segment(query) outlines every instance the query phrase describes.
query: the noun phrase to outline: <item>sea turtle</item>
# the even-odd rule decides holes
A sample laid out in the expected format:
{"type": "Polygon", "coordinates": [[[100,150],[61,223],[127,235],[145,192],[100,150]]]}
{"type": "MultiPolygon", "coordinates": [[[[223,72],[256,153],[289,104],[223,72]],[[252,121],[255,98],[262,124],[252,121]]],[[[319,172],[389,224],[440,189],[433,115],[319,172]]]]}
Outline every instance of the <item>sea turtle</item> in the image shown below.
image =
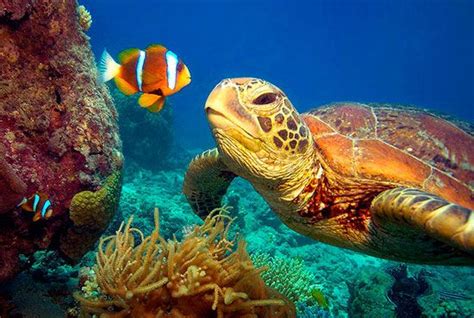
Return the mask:
{"type": "Polygon", "coordinates": [[[183,191],[196,213],[202,217],[221,204],[221,200],[234,177],[239,176],[248,180],[283,222],[295,231],[322,242],[383,258],[414,263],[461,265],[474,265],[474,137],[470,126],[452,122],[425,110],[387,105],[371,105],[356,103],[340,103],[324,106],[300,115],[282,91],[266,81],[250,78],[224,79],[211,93],[204,108],[218,147],[196,157],[189,165],[184,182],[183,191]]]}

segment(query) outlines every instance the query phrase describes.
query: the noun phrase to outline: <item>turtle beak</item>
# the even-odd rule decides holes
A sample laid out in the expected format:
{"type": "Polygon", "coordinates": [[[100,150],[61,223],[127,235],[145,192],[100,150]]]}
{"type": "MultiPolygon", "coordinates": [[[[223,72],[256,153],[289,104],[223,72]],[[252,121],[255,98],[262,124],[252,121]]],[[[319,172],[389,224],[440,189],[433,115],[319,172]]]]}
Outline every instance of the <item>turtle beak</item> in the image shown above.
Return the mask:
{"type": "Polygon", "coordinates": [[[208,98],[205,105],[205,109],[208,120],[212,128],[218,128],[223,129],[234,128],[238,127],[252,133],[253,122],[251,117],[247,110],[240,104],[240,100],[238,94],[238,86],[243,84],[252,79],[248,78],[238,78],[234,79],[226,79],[222,81],[213,89],[208,98]]]}
{"type": "Polygon", "coordinates": [[[234,88],[230,86],[226,85],[227,81],[228,80],[224,80],[218,84],[211,93],[208,98],[205,105],[205,109],[208,120],[212,128],[216,128],[225,129],[235,126],[229,118],[231,111],[230,107],[233,103],[232,101],[238,100],[237,94],[234,88]]]}
{"type": "Polygon", "coordinates": [[[256,121],[245,107],[241,103],[241,99],[238,94],[239,86],[251,79],[247,79],[237,78],[239,79],[224,80],[216,86],[209,96],[205,105],[205,109],[208,120],[212,130],[216,130],[222,136],[230,137],[252,151],[256,151],[260,146],[260,142],[258,138],[258,130],[256,121]]]}

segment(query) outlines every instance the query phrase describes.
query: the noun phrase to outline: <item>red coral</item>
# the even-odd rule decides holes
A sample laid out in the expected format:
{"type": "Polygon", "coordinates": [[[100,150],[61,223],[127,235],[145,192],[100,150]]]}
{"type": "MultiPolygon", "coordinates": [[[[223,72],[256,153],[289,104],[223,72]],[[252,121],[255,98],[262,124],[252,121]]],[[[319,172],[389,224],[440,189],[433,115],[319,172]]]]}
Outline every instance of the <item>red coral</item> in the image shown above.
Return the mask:
{"type": "MultiPolygon", "coordinates": [[[[110,174],[121,168],[121,144],[118,134],[116,110],[106,87],[97,81],[95,63],[87,38],[78,27],[75,0],[56,1],[52,0],[22,1],[0,0],[0,92],[0,142],[4,149],[0,149],[0,214],[5,231],[0,233],[0,251],[7,246],[12,249],[2,260],[7,269],[16,264],[18,253],[32,253],[35,249],[47,247],[58,233],[67,231],[69,225],[68,208],[72,197],[78,192],[97,189],[110,174]],[[46,222],[42,221],[33,223],[30,215],[15,208],[23,195],[28,196],[38,191],[46,192],[54,203],[54,217],[46,222]]],[[[11,273],[0,277],[0,282],[11,273]]]]}
{"type": "Polygon", "coordinates": [[[5,16],[9,17],[12,20],[18,20],[22,18],[31,11],[32,7],[31,0],[2,0],[0,3],[0,17],[5,16]]]}
{"type": "Polygon", "coordinates": [[[10,165],[6,160],[4,156],[5,150],[2,144],[0,144],[0,208],[0,214],[1,214],[10,210],[17,205],[26,191],[26,185],[17,175],[10,165]]]}

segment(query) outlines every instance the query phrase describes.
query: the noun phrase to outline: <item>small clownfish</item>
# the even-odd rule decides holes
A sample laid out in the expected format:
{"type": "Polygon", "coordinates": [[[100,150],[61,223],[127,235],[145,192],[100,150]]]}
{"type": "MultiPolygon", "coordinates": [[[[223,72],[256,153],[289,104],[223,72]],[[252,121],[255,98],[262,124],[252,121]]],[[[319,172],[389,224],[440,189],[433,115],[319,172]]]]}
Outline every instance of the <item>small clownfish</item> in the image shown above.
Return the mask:
{"type": "Polygon", "coordinates": [[[53,212],[52,202],[50,200],[45,194],[41,193],[36,193],[29,198],[23,198],[21,202],[17,206],[28,212],[34,212],[33,221],[35,222],[41,219],[47,220],[52,216],[53,212]]]}
{"type": "Polygon", "coordinates": [[[101,79],[105,82],[114,79],[116,85],[120,91],[126,95],[131,95],[137,93],[142,93],[138,101],[139,105],[152,112],[159,112],[162,108],[165,101],[165,97],[176,93],[191,82],[191,76],[189,70],[182,60],[178,58],[176,54],[161,45],[151,45],[144,50],[133,48],[122,51],[119,55],[120,64],[114,61],[107,51],[104,49],[99,67],[101,75],[101,79]]]}

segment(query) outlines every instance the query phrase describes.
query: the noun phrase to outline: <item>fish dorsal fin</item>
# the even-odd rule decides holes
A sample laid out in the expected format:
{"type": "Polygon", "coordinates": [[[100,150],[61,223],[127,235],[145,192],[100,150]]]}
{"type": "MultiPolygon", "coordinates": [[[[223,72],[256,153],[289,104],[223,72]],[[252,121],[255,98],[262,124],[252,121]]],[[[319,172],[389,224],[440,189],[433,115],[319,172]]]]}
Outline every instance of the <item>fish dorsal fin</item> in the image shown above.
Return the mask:
{"type": "Polygon", "coordinates": [[[152,53],[166,53],[167,49],[167,48],[160,44],[151,44],[153,45],[149,45],[146,49],[147,52],[152,53]]]}
{"type": "Polygon", "coordinates": [[[145,93],[141,95],[138,101],[138,102],[141,107],[149,107],[157,101],[160,97],[159,95],[145,93]]]}
{"type": "Polygon", "coordinates": [[[119,60],[121,64],[125,64],[131,60],[131,59],[136,58],[138,57],[140,50],[137,48],[131,48],[129,49],[123,50],[123,51],[119,53],[119,60]]]}

